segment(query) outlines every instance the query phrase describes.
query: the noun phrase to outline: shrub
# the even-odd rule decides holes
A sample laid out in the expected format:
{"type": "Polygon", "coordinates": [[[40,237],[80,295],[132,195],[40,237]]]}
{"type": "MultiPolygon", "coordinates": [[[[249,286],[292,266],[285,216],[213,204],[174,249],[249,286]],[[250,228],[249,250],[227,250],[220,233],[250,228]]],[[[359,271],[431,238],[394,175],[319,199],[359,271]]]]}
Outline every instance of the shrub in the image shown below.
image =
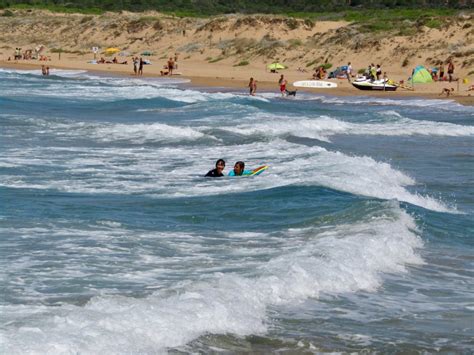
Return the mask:
{"type": "Polygon", "coordinates": [[[235,66],[244,66],[249,65],[249,61],[245,60],[242,61],[234,65],[235,66]]]}
{"type": "Polygon", "coordinates": [[[86,16],[82,18],[80,22],[80,24],[83,24],[88,22],[94,19],[93,18],[92,16],[86,16]]]}
{"type": "Polygon", "coordinates": [[[163,26],[160,20],[157,20],[153,25],[153,29],[156,29],[154,30],[159,31],[163,29],[163,26]]]}
{"type": "Polygon", "coordinates": [[[318,65],[318,67],[322,66],[325,70],[327,70],[331,68],[332,66],[332,64],[330,63],[326,63],[318,65]]]}
{"type": "Polygon", "coordinates": [[[308,19],[305,19],[304,21],[304,25],[309,28],[311,29],[314,28],[315,24],[312,20],[308,19]]]}
{"type": "Polygon", "coordinates": [[[5,9],[1,15],[3,17],[11,17],[15,16],[13,12],[7,9],[6,11],[5,9]]]}
{"type": "Polygon", "coordinates": [[[302,41],[299,39],[291,39],[287,42],[289,42],[289,49],[293,49],[302,45],[302,41]]]}
{"type": "Polygon", "coordinates": [[[306,64],[306,67],[310,67],[314,65],[319,59],[314,59],[316,60],[311,61],[306,64]]]}
{"type": "Polygon", "coordinates": [[[299,24],[297,20],[293,18],[290,18],[286,20],[286,24],[287,26],[290,30],[294,30],[298,28],[299,26],[299,24]]]}
{"type": "Polygon", "coordinates": [[[9,10],[4,10],[6,11],[3,11],[2,16],[5,17],[12,17],[16,15],[11,11],[9,10]]]}
{"type": "Polygon", "coordinates": [[[223,56],[219,56],[219,57],[212,59],[211,59],[207,62],[211,63],[214,63],[224,59],[224,58],[223,56]]]}
{"type": "Polygon", "coordinates": [[[426,26],[430,28],[440,29],[441,28],[443,23],[440,20],[436,19],[431,19],[425,23],[425,27],[426,26]]]}
{"type": "Polygon", "coordinates": [[[404,67],[408,66],[409,62],[409,58],[407,57],[403,60],[402,65],[402,67],[404,67]]]}

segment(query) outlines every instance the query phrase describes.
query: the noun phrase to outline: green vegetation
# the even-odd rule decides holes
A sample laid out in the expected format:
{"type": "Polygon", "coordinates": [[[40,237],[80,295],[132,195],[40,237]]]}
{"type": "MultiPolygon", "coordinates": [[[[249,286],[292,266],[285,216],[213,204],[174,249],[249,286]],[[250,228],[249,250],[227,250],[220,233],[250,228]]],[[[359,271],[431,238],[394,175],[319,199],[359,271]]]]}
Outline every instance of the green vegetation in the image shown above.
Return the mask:
{"type": "Polygon", "coordinates": [[[225,59],[223,56],[219,56],[219,57],[212,59],[212,58],[207,61],[210,63],[214,63],[222,60],[225,59]]]}
{"type": "Polygon", "coordinates": [[[105,13],[104,9],[97,7],[81,7],[79,3],[77,7],[64,6],[62,5],[47,4],[47,1],[42,2],[32,3],[29,1],[16,1],[0,0],[0,8],[22,9],[26,10],[33,9],[37,9],[48,10],[52,12],[63,13],[77,13],[93,15],[99,15],[105,13]]]}
{"type": "Polygon", "coordinates": [[[249,65],[249,61],[245,60],[242,61],[234,65],[235,66],[244,66],[249,65]]]}
{"type": "Polygon", "coordinates": [[[49,50],[51,51],[49,52],[54,53],[63,53],[74,54],[83,55],[87,53],[87,52],[82,51],[78,50],[70,51],[72,50],[67,50],[60,48],[53,48],[49,50]]]}
{"type": "Polygon", "coordinates": [[[314,59],[316,60],[311,61],[306,64],[306,67],[310,67],[317,63],[319,59],[314,59]]]}
{"type": "MultiPolygon", "coordinates": [[[[396,12],[395,16],[401,16],[405,18],[419,17],[419,12],[428,12],[427,16],[442,16],[447,15],[455,9],[472,9],[472,2],[464,0],[425,0],[421,2],[413,0],[298,0],[291,1],[285,0],[242,0],[234,1],[212,0],[179,0],[175,1],[163,0],[126,0],[122,1],[106,0],[0,0],[0,8],[37,8],[50,10],[56,12],[76,12],[92,14],[100,14],[106,11],[119,11],[124,10],[138,12],[148,10],[155,10],[179,17],[199,17],[219,14],[234,13],[267,13],[287,15],[293,17],[326,20],[338,20],[342,19],[355,22],[364,21],[385,14],[390,17],[388,8],[396,12]]],[[[287,24],[291,28],[299,24],[291,21],[287,24]]]]}
{"type": "Polygon", "coordinates": [[[442,27],[443,23],[443,22],[437,19],[429,19],[425,24],[427,27],[432,28],[440,29],[442,27]]]}
{"type": "Polygon", "coordinates": [[[5,10],[1,15],[3,17],[13,17],[14,15],[14,13],[13,12],[9,10],[5,10]]]}

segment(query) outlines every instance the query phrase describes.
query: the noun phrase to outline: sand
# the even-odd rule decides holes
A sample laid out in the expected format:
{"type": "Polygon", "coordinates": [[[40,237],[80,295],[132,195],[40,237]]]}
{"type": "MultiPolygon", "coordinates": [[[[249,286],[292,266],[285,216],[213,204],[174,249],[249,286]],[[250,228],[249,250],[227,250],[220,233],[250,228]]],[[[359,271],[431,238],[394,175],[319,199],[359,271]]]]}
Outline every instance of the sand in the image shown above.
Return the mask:
{"type": "Polygon", "coordinates": [[[381,64],[388,77],[396,82],[407,81],[413,67],[419,63],[429,68],[451,57],[454,62],[457,81],[415,85],[414,92],[400,88],[395,92],[369,92],[356,89],[345,79],[330,79],[339,85],[337,89],[298,89],[302,91],[334,95],[365,95],[389,97],[412,96],[430,98],[447,98],[439,95],[443,88],[454,88],[454,94],[449,97],[465,105],[474,105],[474,92],[467,92],[468,87],[473,84],[474,45],[471,15],[464,15],[443,30],[422,28],[416,36],[393,36],[388,38],[354,32],[353,26],[343,21],[321,21],[309,26],[302,19],[290,25],[287,18],[273,16],[224,16],[208,19],[179,19],[155,13],[139,14],[108,14],[100,16],[53,14],[43,11],[24,12],[18,11],[15,17],[0,17],[0,28],[4,36],[0,39],[0,67],[39,68],[43,65],[49,66],[52,74],[55,69],[76,69],[105,72],[133,77],[132,56],[139,55],[146,49],[155,54],[147,57],[153,64],[144,66],[144,77],[159,76],[168,57],[178,55],[178,77],[190,79],[192,85],[199,86],[241,88],[246,90],[250,76],[258,80],[258,91],[279,91],[277,82],[282,73],[290,83],[311,78],[314,67],[325,62],[334,65],[330,70],[351,61],[355,72],[371,63],[381,64]],[[127,52],[125,56],[116,56],[120,62],[126,60],[129,64],[90,64],[95,55],[91,52],[91,46],[100,46],[101,52],[97,56],[111,60],[112,56],[106,57],[102,50],[109,46],[116,47],[127,52]],[[34,48],[40,43],[46,48],[41,54],[50,60],[12,60],[15,47],[34,48]],[[265,67],[274,60],[284,64],[289,68],[273,74],[265,67]],[[60,47],[64,53],[53,53],[60,47]]]}

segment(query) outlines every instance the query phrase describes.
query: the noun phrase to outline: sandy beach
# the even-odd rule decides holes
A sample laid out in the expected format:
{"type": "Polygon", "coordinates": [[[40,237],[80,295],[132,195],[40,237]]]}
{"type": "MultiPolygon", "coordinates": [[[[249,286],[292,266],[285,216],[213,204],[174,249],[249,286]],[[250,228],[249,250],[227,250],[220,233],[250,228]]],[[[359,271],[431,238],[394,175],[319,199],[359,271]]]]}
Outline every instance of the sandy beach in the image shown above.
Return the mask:
{"type": "Polygon", "coordinates": [[[373,63],[381,65],[388,78],[397,83],[403,81],[406,85],[412,69],[417,65],[424,65],[429,69],[438,63],[452,59],[455,67],[454,82],[441,81],[428,84],[415,84],[413,91],[400,88],[395,92],[370,92],[357,90],[345,79],[330,79],[339,86],[331,89],[298,89],[318,93],[334,95],[417,96],[436,99],[447,97],[440,94],[444,88],[455,90],[449,98],[465,105],[474,105],[474,91],[468,91],[474,80],[472,71],[474,43],[470,26],[471,15],[464,15],[444,30],[422,28],[416,36],[372,37],[358,33],[353,37],[347,36],[347,31],[354,31],[350,24],[343,21],[319,21],[310,26],[301,19],[288,28],[285,18],[266,16],[224,16],[207,19],[180,19],[162,15],[158,13],[136,14],[129,13],[94,16],[57,14],[41,11],[22,13],[18,10],[16,17],[0,19],[0,27],[5,35],[1,40],[0,67],[40,69],[43,64],[49,66],[52,74],[56,69],[77,69],[133,76],[132,58],[148,51],[151,55],[144,57],[153,64],[144,66],[144,77],[160,76],[169,57],[177,57],[176,77],[190,79],[192,85],[218,87],[247,88],[250,76],[258,81],[256,90],[278,91],[278,79],[282,73],[290,84],[298,80],[311,79],[315,67],[323,63],[332,63],[328,72],[351,61],[355,73],[373,63]],[[32,60],[13,60],[15,48],[35,48],[40,44],[45,49],[40,53],[46,61],[32,60]],[[128,64],[92,64],[94,56],[91,50],[92,45],[101,48],[94,58],[111,61],[113,57],[128,64]],[[267,68],[267,64],[280,61],[288,68],[272,74],[267,68]],[[108,54],[103,51],[110,46],[120,49],[121,53],[108,54]],[[436,46],[425,45],[436,42],[436,46]],[[35,36],[27,35],[34,32],[35,36]]]}

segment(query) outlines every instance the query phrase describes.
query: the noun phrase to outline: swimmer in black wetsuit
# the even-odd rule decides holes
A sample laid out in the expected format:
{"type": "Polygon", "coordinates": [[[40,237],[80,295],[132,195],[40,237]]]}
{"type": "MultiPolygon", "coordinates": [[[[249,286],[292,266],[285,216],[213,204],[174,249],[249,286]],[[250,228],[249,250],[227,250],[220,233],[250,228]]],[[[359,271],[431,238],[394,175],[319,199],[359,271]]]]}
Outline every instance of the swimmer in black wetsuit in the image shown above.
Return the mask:
{"type": "Polygon", "coordinates": [[[223,171],[225,167],[225,162],[223,159],[219,159],[216,163],[216,168],[209,171],[205,176],[206,177],[220,177],[224,176],[223,171]]]}

